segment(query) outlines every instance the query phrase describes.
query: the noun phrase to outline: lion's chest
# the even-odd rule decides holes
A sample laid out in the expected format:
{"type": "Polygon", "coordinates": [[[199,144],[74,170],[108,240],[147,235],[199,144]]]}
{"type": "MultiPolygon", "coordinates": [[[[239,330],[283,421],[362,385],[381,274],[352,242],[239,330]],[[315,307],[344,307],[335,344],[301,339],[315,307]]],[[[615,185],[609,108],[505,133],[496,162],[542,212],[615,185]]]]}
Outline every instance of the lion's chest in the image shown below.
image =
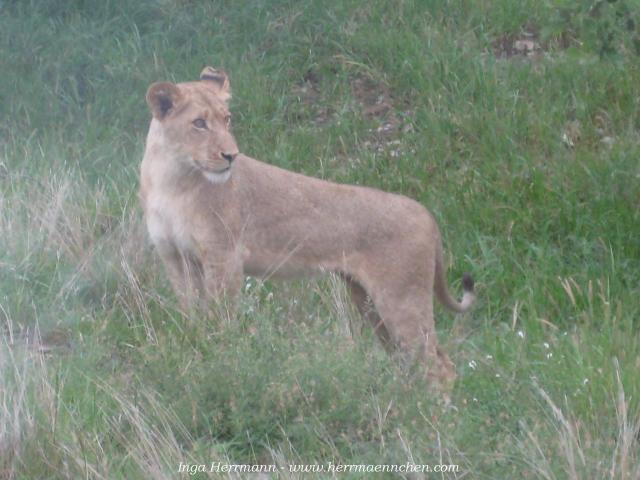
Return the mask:
{"type": "Polygon", "coordinates": [[[188,217],[188,210],[180,199],[173,197],[157,193],[153,193],[147,198],[146,219],[147,227],[150,238],[154,245],[160,250],[171,248],[178,248],[182,253],[195,252],[195,244],[193,236],[193,226],[188,217]]]}

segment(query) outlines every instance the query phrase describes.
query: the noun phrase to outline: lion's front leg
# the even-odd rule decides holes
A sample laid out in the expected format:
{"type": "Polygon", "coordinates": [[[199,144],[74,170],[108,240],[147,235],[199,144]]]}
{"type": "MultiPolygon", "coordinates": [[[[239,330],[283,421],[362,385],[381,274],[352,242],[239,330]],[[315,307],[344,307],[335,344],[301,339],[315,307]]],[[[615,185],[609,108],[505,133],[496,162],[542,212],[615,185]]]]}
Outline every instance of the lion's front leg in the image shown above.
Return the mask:
{"type": "Polygon", "coordinates": [[[203,275],[202,268],[198,261],[190,256],[181,254],[176,247],[167,242],[157,244],[157,250],[163,263],[164,267],[176,296],[183,311],[187,312],[198,305],[203,292],[203,275]]]}
{"type": "Polygon", "coordinates": [[[203,260],[204,274],[204,287],[208,302],[208,307],[210,311],[218,307],[224,307],[227,311],[234,310],[242,287],[242,283],[244,275],[242,262],[233,252],[229,252],[229,255],[224,255],[222,251],[215,254],[205,255],[203,260]]]}

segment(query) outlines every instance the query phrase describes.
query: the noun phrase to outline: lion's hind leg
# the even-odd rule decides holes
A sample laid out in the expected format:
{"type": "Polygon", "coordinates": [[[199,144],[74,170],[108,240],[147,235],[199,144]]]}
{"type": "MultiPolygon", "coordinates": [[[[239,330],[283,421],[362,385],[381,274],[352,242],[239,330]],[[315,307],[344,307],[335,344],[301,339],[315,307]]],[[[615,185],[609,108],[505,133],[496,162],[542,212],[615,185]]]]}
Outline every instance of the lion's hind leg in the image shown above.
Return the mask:
{"type": "Polygon", "coordinates": [[[378,289],[369,289],[373,302],[386,329],[391,344],[405,365],[413,365],[418,364],[423,371],[428,382],[438,388],[446,391],[452,387],[456,376],[455,367],[447,355],[440,347],[437,340],[433,316],[433,298],[425,292],[424,285],[417,285],[409,286],[405,285],[404,288],[393,288],[389,286],[378,289]]]}
{"type": "Polygon", "coordinates": [[[360,315],[367,323],[371,325],[373,329],[386,351],[390,353],[395,349],[389,333],[382,319],[376,310],[371,299],[363,287],[353,278],[344,276],[344,279],[350,292],[351,298],[357,308],[360,315]]]}

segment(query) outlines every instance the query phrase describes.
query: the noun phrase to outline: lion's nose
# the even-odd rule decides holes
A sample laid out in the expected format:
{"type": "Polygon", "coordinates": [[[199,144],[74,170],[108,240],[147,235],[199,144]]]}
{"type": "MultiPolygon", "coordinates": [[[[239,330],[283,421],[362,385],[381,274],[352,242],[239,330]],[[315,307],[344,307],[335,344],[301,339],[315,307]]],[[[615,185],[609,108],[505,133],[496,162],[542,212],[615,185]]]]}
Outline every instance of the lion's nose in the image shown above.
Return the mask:
{"type": "Polygon", "coordinates": [[[230,153],[226,152],[222,152],[224,153],[221,153],[221,156],[230,163],[234,162],[233,161],[236,157],[238,153],[239,152],[230,153]]]}

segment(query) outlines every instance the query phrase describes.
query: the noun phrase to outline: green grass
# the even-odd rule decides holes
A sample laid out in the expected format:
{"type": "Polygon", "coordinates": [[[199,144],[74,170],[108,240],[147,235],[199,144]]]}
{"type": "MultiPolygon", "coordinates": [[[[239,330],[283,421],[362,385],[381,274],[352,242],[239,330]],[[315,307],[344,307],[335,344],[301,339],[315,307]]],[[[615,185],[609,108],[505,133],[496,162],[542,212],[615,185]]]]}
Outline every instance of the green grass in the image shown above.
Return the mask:
{"type": "Polygon", "coordinates": [[[637,479],[640,475],[640,375],[640,88],[638,2],[430,1],[371,2],[116,0],[34,1],[0,2],[0,478],[179,478],[178,464],[235,463],[278,464],[283,478],[301,478],[288,472],[288,464],[458,464],[461,470],[441,478],[637,479]],[[235,134],[242,152],[276,165],[331,180],[372,186],[414,197],[434,213],[444,235],[450,282],[457,288],[463,270],[476,278],[479,301],[472,313],[459,318],[437,309],[439,336],[458,367],[458,380],[448,407],[420,381],[407,377],[367,330],[351,336],[349,325],[359,323],[337,279],[283,284],[248,282],[238,313],[209,321],[181,313],[145,233],[137,198],[138,168],[149,118],[143,95],[153,80],[193,80],[205,64],[223,68],[231,75],[235,134]],[[502,46],[531,38],[540,47],[532,57],[501,50],[502,46]]]}

